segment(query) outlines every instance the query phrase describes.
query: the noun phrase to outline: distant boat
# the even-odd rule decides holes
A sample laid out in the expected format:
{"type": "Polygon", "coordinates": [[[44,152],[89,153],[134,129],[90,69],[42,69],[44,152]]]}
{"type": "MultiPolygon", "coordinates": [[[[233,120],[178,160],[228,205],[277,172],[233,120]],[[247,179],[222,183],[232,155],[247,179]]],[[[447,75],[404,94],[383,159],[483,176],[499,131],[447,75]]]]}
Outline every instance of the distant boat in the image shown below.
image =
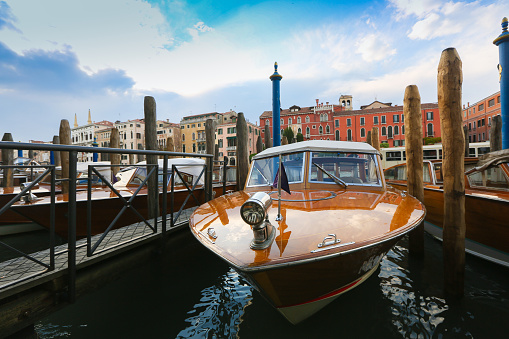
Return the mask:
{"type": "MultiPolygon", "coordinates": [[[[465,248],[467,252],[487,260],[509,267],[509,150],[503,150],[486,154],[478,158],[465,158],[465,212],[466,234],[465,248]]],[[[425,230],[439,239],[442,240],[444,206],[442,160],[435,160],[431,161],[424,161],[424,201],[427,211],[425,226],[425,230]]],[[[405,190],[407,186],[406,164],[401,164],[387,169],[384,171],[386,181],[393,187],[405,190]]]]}
{"type": "MultiPolygon", "coordinates": [[[[92,235],[103,233],[124,206],[122,200],[110,189],[106,187],[94,187],[91,193],[92,213],[91,217],[92,235]]],[[[43,196],[29,202],[19,202],[13,205],[11,209],[28,219],[48,228],[50,227],[50,196],[43,196]]],[[[132,196],[146,177],[147,173],[146,167],[140,166],[132,166],[118,173],[114,187],[127,200],[132,196]]],[[[176,167],[183,172],[184,179],[188,183],[195,183],[205,163],[203,159],[178,158],[168,160],[168,168],[170,172],[172,164],[181,165],[176,167]]],[[[68,234],[68,194],[56,194],[55,215],[55,232],[62,237],[67,238],[68,234]]],[[[76,234],[79,239],[87,236],[87,198],[88,190],[76,191],[76,205],[77,218],[76,234]]],[[[147,204],[147,189],[145,185],[139,192],[131,205],[146,219],[148,215],[147,204]]],[[[113,229],[135,223],[141,220],[138,215],[128,208],[123,214],[119,215],[113,229]]],[[[176,191],[174,197],[174,202],[177,210],[183,203],[189,192],[183,186],[182,180],[176,182],[176,191]]],[[[194,195],[199,201],[204,201],[205,197],[202,178],[200,180],[194,195]]],[[[162,161],[161,159],[158,177],[160,194],[162,197],[162,161]]],[[[198,205],[191,197],[186,203],[186,208],[198,205]]],[[[170,210],[170,182],[168,182],[168,213],[170,210]]],[[[221,194],[221,187],[214,187],[216,194],[221,194]]],[[[232,189],[232,183],[227,188],[232,189]]],[[[162,198],[158,200],[162,205],[162,198]]]]}
{"type": "MultiPolygon", "coordinates": [[[[375,272],[382,258],[405,234],[413,229],[424,219],[425,208],[417,199],[385,185],[378,151],[364,142],[320,141],[303,142],[270,148],[256,155],[253,160],[244,190],[220,197],[206,203],[195,210],[190,219],[190,228],[194,236],[206,247],[233,267],[281,313],[292,323],[296,324],[312,315],[342,294],[359,285],[375,272]],[[279,167],[279,158],[284,166],[290,194],[283,191],[280,200],[277,189],[272,186],[280,180],[275,180],[279,167]],[[278,218],[279,200],[281,212],[278,218]]],[[[285,182],[283,173],[280,178],[285,182]]]]}

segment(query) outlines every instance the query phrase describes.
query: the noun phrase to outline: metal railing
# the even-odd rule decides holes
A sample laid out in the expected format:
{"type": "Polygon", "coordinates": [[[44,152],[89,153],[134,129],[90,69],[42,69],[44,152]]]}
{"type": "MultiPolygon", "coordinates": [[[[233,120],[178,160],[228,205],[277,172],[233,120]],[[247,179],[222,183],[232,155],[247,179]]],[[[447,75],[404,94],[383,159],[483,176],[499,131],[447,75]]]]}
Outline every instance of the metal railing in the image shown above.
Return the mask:
{"type": "MultiPolygon", "coordinates": [[[[170,204],[170,225],[174,226],[175,222],[190,198],[193,198],[197,206],[201,203],[195,195],[199,179],[191,186],[186,183],[175,163],[169,172],[168,163],[169,157],[184,157],[205,158],[205,163],[201,172],[198,178],[205,177],[203,188],[204,192],[204,202],[212,199],[213,194],[212,175],[214,161],[212,155],[146,150],[139,150],[119,149],[64,145],[36,144],[0,141],[0,150],[44,150],[54,152],[67,152],[69,156],[69,178],[61,180],[68,183],[67,224],[68,239],[67,246],[68,260],[67,264],[68,274],[68,294],[70,302],[74,302],[76,294],[76,259],[77,189],[77,156],[79,152],[95,153],[153,155],[163,157],[162,211],[161,215],[162,231],[161,236],[165,236],[167,229],[167,211],[168,179],[171,179],[170,204]],[[174,209],[175,180],[178,176],[184,184],[187,195],[175,218],[174,209]]],[[[134,209],[132,202],[138,196],[142,187],[148,183],[149,178],[156,177],[151,191],[150,185],[147,186],[148,194],[159,191],[157,180],[159,169],[158,163],[145,165],[149,173],[133,194],[127,199],[98,171],[98,167],[117,167],[123,165],[96,165],[88,165],[87,198],[87,257],[102,252],[97,250],[107,233],[113,229],[119,217],[127,210],[132,210],[153,233],[157,232],[157,219],[159,213],[155,213],[153,226],[149,223],[143,215],[134,209]],[[93,175],[98,176],[123,204],[121,210],[99,238],[97,242],[93,244],[91,235],[92,209],[92,181],[93,175]]],[[[2,242],[1,245],[30,260],[36,262],[43,267],[41,271],[25,278],[0,287],[0,291],[7,287],[32,277],[43,274],[55,268],[55,255],[60,254],[55,252],[55,202],[56,198],[55,187],[57,181],[55,173],[55,165],[38,166],[1,165],[5,170],[13,168],[46,168],[43,174],[27,185],[6,204],[0,207],[0,215],[7,210],[40,183],[49,173],[51,177],[50,201],[49,205],[50,223],[49,235],[50,239],[50,249],[49,263],[45,263],[2,242]]],[[[228,162],[226,156],[224,161],[219,161],[223,166],[223,193],[226,193],[227,169],[228,162]]],[[[158,204],[153,208],[158,210],[158,204]]]]}

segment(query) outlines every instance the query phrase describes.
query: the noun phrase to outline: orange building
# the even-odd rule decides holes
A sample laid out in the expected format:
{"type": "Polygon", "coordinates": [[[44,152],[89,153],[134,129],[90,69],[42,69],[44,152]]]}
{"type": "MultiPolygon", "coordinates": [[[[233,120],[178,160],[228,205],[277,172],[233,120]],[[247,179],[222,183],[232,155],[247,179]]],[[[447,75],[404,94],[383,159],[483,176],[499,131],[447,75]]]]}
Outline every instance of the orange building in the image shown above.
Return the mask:
{"type": "MultiPolygon", "coordinates": [[[[280,114],[281,118],[281,134],[284,129],[291,127],[295,135],[301,132],[305,140],[337,140],[367,142],[367,132],[378,126],[380,143],[388,143],[390,147],[404,145],[405,135],[403,106],[394,106],[390,103],[375,101],[368,105],[363,106],[358,110],[353,110],[350,104],[352,96],[342,96],[338,105],[326,103],[320,103],[317,98],[315,106],[307,107],[292,106],[288,109],[282,109],[280,114]],[[350,99],[345,102],[345,97],[350,99]]],[[[434,103],[421,104],[423,133],[423,137],[441,137],[440,118],[438,104],[434,103]]],[[[272,111],[265,111],[260,117],[260,124],[263,141],[265,124],[272,126],[272,111]]],[[[269,126],[271,134],[273,129],[269,126]]]]}
{"type": "Polygon", "coordinates": [[[501,115],[500,91],[499,91],[471,105],[468,103],[463,106],[463,118],[464,126],[466,126],[468,133],[469,142],[480,142],[489,140],[492,118],[497,115],[501,115]]]}

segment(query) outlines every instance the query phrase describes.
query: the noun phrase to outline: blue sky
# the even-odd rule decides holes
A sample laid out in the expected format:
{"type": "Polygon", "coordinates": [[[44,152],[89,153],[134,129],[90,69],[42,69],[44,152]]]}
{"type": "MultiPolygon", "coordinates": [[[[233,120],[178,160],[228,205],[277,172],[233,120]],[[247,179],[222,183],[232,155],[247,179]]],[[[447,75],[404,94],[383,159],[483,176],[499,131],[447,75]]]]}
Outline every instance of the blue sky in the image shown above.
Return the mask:
{"type": "Polygon", "coordinates": [[[463,62],[463,103],[478,101],[499,90],[498,75],[498,48],[491,43],[501,32],[500,23],[502,18],[509,15],[509,1],[376,0],[372,1],[277,1],[93,0],[83,1],[53,0],[0,0],[0,134],[11,132],[15,140],[50,140],[57,134],[61,119],[68,119],[72,126],[76,113],[80,124],[85,124],[89,108],[94,121],[143,118],[143,96],[150,95],[156,99],[158,118],[178,122],[185,115],[233,110],[244,113],[249,121],[257,123],[264,110],[271,110],[271,83],[269,79],[276,60],[283,79],[281,85],[281,102],[283,109],[293,105],[310,106],[316,101],[337,103],[341,94],[352,94],[355,109],[376,100],[402,105],[405,86],[413,84],[418,86],[423,103],[437,101],[436,79],[438,62],[443,49],[455,46],[463,62]]]}

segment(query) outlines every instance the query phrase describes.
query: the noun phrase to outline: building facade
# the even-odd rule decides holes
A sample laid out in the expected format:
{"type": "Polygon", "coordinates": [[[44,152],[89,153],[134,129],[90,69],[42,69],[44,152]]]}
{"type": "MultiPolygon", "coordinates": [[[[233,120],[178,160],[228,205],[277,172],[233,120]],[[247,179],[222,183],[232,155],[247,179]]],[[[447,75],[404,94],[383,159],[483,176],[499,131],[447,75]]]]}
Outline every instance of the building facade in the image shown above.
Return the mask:
{"type": "MultiPolygon", "coordinates": [[[[353,110],[351,96],[342,96],[338,105],[327,103],[320,103],[317,98],[315,106],[307,107],[292,106],[288,109],[281,109],[281,131],[289,127],[293,130],[294,134],[302,133],[304,140],[336,140],[366,142],[368,133],[374,127],[378,127],[380,143],[386,143],[391,147],[404,145],[405,134],[403,106],[394,106],[390,103],[384,103],[376,101],[357,110],[353,110]],[[345,97],[349,98],[350,106],[346,104],[345,97]]],[[[423,133],[423,137],[441,137],[440,120],[438,104],[434,103],[421,104],[423,133]]],[[[260,127],[263,138],[265,125],[269,125],[269,129],[272,136],[272,111],[265,111],[260,117],[260,127]]]]}
{"type": "MultiPolygon", "coordinates": [[[[237,163],[236,155],[237,147],[237,137],[236,122],[229,122],[217,126],[216,131],[216,143],[218,146],[218,154],[219,160],[223,160],[224,156],[228,156],[228,163],[233,166],[237,163]]],[[[261,135],[260,131],[260,127],[255,124],[246,121],[248,129],[248,149],[249,155],[256,153],[256,146],[257,138],[261,135]]]]}
{"type": "MultiPolygon", "coordinates": [[[[90,110],[89,109],[87,124],[79,126],[77,120],[77,115],[75,115],[75,119],[73,128],[71,128],[71,141],[72,145],[92,147],[96,141],[96,135],[97,131],[113,127],[113,123],[105,120],[98,122],[92,122],[90,110]]],[[[82,162],[93,161],[93,153],[79,152],[78,155],[78,161],[82,162]]]]}
{"type": "Polygon", "coordinates": [[[175,152],[181,152],[182,145],[181,141],[180,130],[180,124],[172,123],[167,119],[166,121],[160,120],[156,120],[156,126],[157,142],[159,150],[165,150],[175,152]],[[173,149],[168,149],[168,138],[171,138],[173,142],[173,149]]]}
{"type": "MultiPolygon", "coordinates": [[[[126,149],[145,150],[145,124],[143,119],[135,119],[133,120],[128,120],[124,122],[116,121],[114,125],[119,131],[120,141],[120,148],[126,149]]],[[[129,156],[130,155],[124,154],[121,157],[121,164],[130,164],[129,156]]],[[[145,160],[143,155],[134,155],[133,163],[136,163],[145,160]]]]}
{"type": "Polygon", "coordinates": [[[182,152],[187,153],[192,153],[205,154],[206,150],[205,139],[205,124],[207,119],[213,119],[218,124],[222,123],[223,114],[216,112],[208,113],[183,117],[180,122],[181,134],[182,152]]]}
{"type": "Polygon", "coordinates": [[[467,102],[467,106],[463,105],[463,123],[467,130],[469,142],[477,142],[488,141],[490,138],[490,133],[493,117],[501,114],[500,90],[499,91],[471,105],[467,102]]]}

